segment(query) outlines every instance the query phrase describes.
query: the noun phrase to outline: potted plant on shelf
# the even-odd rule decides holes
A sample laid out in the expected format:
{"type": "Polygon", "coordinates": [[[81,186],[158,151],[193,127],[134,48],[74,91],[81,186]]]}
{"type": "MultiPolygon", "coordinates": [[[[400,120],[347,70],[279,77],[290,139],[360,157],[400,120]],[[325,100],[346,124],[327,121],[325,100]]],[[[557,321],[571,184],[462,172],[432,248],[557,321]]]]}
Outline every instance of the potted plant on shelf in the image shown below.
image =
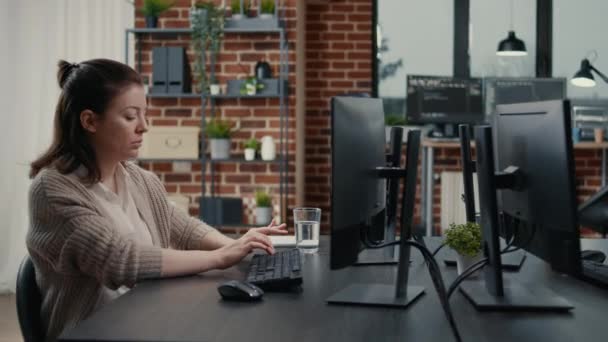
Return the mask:
{"type": "Polygon", "coordinates": [[[261,0],[260,7],[260,13],[259,17],[263,19],[268,19],[273,17],[275,13],[275,0],[261,0]]]}
{"type": "Polygon", "coordinates": [[[230,156],[230,138],[233,130],[231,122],[219,119],[211,119],[206,125],[205,132],[209,140],[211,159],[228,159],[230,156]]]}
{"type": "Polygon", "coordinates": [[[198,92],[207,92],[209,89],[209,80],[203,60],[203,56],[209,51],[209,59],[214,63],[220,50],[224,32],[224,18],[225,12],[223,7],[217,7],[213,2],[198,2],[191,11],[192,40],[191,45],[194,52],[194,63],[195,89],[198,92]]]}
{"type": "Polygon", "coordinates": [[[173,3],[169,1],[165,0],[144,0],[143,5],[141,11],[145,18],[146,26],[148,28],[153,28],[157,27],[158,21],[158,16],[172,7],[173,3]]]}
{"type": "Polygon", "coordinates": [[[240,87],[240,93],[244,95],[256,95],[257,91],[260,90],[264,89],[264,84],[259,81],[255,76],[250,76],[245,79],[242,83],[240,87]]]}
{"type": "Polygon", "coordinates": [[[258,151],[260,147],[260,143],[257,139],[253,138],[246,140],[243,145],[244,145],[244,156],[245,160],[250,161],[254,160],[256,152],[258,151]]]}
{"type": "Polygon", "coordinates": [[[219,95],[220,93],[220,86],[219,82],[214,75],[212,75],[209,87],[209,91],[211,95],[219,95]]]}
{"type": "Polygon", "coordinates": [[[255,193],[256,208],[255,211],[255,223],[258,225],[266,225],[270,223],[272,216],[272,209],[271,198],[269,194],[260,190],[255,193]]]}
{"type": "Polygon", "coordinates": [[[249,0],[232,0],[231,3],[231,19],[234,20],[239,20],[243,18],[243,15],[249,15],[250,9],[250,5],[249,0]],[[243,1],[243,6],[241,12],[241,1],[243,1]]]}
{"type": "Polygon", "coordinates": [[[457,252],[457,268],[458,274],[460,274],[480,258],[481,250],[481,244],[482,238],[480,224],[469,222],[465,224],[450,224],[450,228],[446,232],[445,244],[457,252]]]}

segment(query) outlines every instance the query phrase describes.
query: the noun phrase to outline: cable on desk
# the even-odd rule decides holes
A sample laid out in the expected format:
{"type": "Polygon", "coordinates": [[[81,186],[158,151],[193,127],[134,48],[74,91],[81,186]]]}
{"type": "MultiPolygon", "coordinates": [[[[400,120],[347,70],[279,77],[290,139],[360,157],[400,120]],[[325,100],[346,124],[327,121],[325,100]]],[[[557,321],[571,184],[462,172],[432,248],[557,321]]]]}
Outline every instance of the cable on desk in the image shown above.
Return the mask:
{"type": "MultiPolygon", "coordinates": [[[[440,268],[432,254],[426,247],[418,242],[410,240],[406,240],[405,243],[418,249],[423,256],[440,301],[443,310],[447,318],[456,341],[460,342],[461,338],[452,313],[440,268]]],[[[363,239],[363,242],[366,247],[374,249],[400,244],[402,241],[395,241],[379,244],[368,244],[369,242],[367,239],[363,239]]]]}
{"type": "Polygon", "coordinates": [[[436,255],[442,248],[446,246],[446,243],[443,243],[435,249],[432,253],[433,256],[437,256],[436,255]]]}

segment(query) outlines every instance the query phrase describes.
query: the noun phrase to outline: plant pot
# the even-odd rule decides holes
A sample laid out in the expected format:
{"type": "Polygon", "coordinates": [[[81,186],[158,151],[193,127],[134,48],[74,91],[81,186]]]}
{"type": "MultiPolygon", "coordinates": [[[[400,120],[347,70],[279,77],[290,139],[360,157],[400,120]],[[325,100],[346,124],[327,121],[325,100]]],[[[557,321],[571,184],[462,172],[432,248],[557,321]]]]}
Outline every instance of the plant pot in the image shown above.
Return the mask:
{"type": "Polygon", "coordinates": [[[231,19],[234,20],[241,20],[243,18],[243,14],[238,13],[236,14],[232,14],[231,19]]]}
{"type": "Polygon", "coordinates": [[[220,93],[220,85],[218,84],[212,84],[209,86],[210,94],[213,95],[219,95],[220,93]]]}
{"type": "Polygon", "coordinates": [[[228,159],[230,156],[230,139],[209,139],[210,147],[211,159],[228,159]]]}
{"type": "Polygon", "coordinates": [[[260,19],[270,19],[274,17],[274,15],[269,13],[261,13],[259,16],[260,19]]]}
{"type": "Polygon", "coordinates": [[[246,148],[244,151],[244,156],[245,160],[249,161],[253,161],[255,158],[255,149],[251,148],[246,148]]]}
{"type": "Polygon", "coordinates": [[[257,90],[257,86],[254,84],[246,84],[246,94],[249,95],[255,95],[257,90]]]}
{"type": "Polygon", "coordinates": [[[272,218],[272,208],[270,207],[259,207],[255,209],[255,224],[258,225],[266,225],[270,223],[272,218]]]}
{"type": "MultiPolygon", "coordinates": [[[[458,275],[459,275],[469,267],[476,262],[480,260],[481,256],[481,254],[472,257],[467,255],[461,255],[460,253],[456,253],[457,271],[458,275]]],[[[476,276],[478,272],[474,272],[470,277],[474,277],[476,276]]]]}
{"type": "Polygon", "coordinates": [[[276,157],[276,148],[273,137],[271,136],[265,136],[261,138],[262,143],[261,144],[261,156],[262,160],[267,161],[271,161],[275,159],[276,157]]]}
{"type": "Polygon", "coordinates": [[[145,19],[146,27],[149,28],[156,28],[158,23],[158,17],[154,16],[146,16],[145,19]]]}

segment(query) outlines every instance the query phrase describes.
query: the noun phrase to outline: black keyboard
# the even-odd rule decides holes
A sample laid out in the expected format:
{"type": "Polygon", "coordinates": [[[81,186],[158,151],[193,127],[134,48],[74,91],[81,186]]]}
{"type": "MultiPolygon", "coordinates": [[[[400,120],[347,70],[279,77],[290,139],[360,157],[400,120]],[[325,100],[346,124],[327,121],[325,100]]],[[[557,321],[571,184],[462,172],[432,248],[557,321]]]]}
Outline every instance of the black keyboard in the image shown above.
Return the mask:
{"type": "Polygon", "coordinates": [[[291,289],[302,284],[302,277],[300,253],[298,249],[289,249],[291,250],[279,251],[273,255],[261,254],[255,254],[249,266],[247,281],[254,284],[263,289],[269,291],[282,291],[291,289]]]}
{"type": "Polygon", "coordinates": [[[608,265],[589,260],[582,260],[582,271],[583,275],[590,279],[601,283],[608,286],[608,265]]]}

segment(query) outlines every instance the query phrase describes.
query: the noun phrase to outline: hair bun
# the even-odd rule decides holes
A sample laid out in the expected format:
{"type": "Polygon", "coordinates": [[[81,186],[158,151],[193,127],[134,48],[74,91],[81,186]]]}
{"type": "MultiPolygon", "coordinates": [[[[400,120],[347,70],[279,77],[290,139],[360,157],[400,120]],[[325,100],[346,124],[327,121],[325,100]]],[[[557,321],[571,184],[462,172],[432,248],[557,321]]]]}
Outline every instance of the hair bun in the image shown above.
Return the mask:
{"type": "Polygon", "coordinates": [[[74,71],[76,69],[80,66],[76,63],[70,63],[64,60],[60,60],[58,63],[58,69],[57,78],[59,86],[63,89],[64,86],[69,77],[74,71]]]}

